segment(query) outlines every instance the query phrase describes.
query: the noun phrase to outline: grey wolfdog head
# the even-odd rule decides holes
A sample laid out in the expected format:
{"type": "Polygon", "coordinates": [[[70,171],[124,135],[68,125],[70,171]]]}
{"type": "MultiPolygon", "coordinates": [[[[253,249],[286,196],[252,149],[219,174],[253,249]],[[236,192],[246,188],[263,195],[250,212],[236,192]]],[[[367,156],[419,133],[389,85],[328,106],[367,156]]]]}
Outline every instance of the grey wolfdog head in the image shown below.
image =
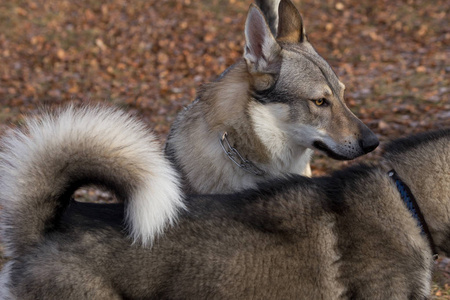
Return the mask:
{"type": "Polygon", "coordinates": [[[329,65],[315,50],[310,43],[305,33],[301,15],[292,3],[288,0],[283,0],[279,3],[278,12],[278,26],[267,24],[264,14],[273,22],[273,12],[260,1],[263,12],[255,5],[250,6],[245,27],[245,34],[246,44],[244,57],[251,82],[250,86],[251,96],[256,102],[250,105],[250,114],[253,119],[256,133],[263,139],[267,131],[276,128],[283,134],[289,137],[294,143],[307,148],[317,149],[336,159],[353,159],[375,149],[379,143],[376,137],[348,108],[344,102],[344,94],[345,86],[338,78],[329,65]],[[276,30],[276,37],[271,33],[276,30]]]}

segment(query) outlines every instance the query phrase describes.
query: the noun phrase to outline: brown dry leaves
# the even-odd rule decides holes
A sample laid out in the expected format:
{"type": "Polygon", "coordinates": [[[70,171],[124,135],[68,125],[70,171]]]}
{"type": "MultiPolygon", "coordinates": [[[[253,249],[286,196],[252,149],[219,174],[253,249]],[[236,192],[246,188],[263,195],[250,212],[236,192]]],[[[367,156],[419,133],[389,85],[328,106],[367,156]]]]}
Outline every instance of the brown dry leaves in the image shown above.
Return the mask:
{"type": "Polygon", "coordinates": [[[138,109],[154,126],[157,132],[164,134],[177,111],[195,98],[195,91],[201,82],[209,81],[227,66],[237,60],[243,47],[241,29],[245,8],[224,17],[197,4],[187,1],[135,1],[131,4],[123,1],[98,1],[94,0],[72,1],[27,1],[1,2],[0,7],[0,93],[1,105],[0,122],[15,121],[20,113],[28,112],[41,105],[59,105],[64,102],[105,101],[138,109]]]}
{"type": "MultiPolygon", "coordinates": [[[[42,104],[55,106],[68,101],[107,101],[139,111],[155,128],[158,133],[165,135],[177,111],[195,98],[195,91],[201,83],[212,80],[240,57],[243,47],[243,24],[249,3],[234,1],[151,1],[138,0],[131,3],[117,0],[103,1],[92,0],[72,1],[16,0],[1,2],[0,7],[0,94],[1,103],[0,123],[20,120],[22,113],[33,111],[42,104]]],[[[448,1],[429,2],[424,0],[408,1],[357,1],[351,0],[335,2],[306,0],[296,4],[303,16],[309,38],[319,51],[330,63],[347,86],[347,104],[383,139],[405,134],[450,125],[448,58],[450,34],[446,28],[445,11],[449,11],[448,1]]]]}

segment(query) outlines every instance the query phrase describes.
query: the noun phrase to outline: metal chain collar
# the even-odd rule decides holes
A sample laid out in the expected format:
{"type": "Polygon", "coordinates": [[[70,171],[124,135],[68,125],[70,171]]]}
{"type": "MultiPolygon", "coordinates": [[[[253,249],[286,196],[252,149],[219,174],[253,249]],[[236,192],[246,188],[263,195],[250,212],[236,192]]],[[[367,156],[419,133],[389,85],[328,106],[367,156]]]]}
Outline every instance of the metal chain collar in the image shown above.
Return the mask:
{"type": "Polygon", "coordinates": [[[257,167],[250,161],[246,159],[239,153],[237,149],[231,146],[227,138],[227,132],[224,132],[220,139],[220,143],[222,147],[223,150],[230,160],[245,171],[252,174],[259,176],[261,176],[265,174],[265,172],[257,167]]]}

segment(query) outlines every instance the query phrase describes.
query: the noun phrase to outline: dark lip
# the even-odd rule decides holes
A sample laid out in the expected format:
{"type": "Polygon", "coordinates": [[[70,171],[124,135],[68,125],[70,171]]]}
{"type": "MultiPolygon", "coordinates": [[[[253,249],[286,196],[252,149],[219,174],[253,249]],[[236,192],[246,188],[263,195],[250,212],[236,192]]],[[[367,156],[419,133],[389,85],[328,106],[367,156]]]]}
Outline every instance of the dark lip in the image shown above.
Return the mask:
{"type": "Polygon", "coordinates": [[[353,158],[349,158],[341,155],[334,152],[324,143],[320,141],[315,141],[314,140],[313,145],[316,149],[321,151],[325,153],[328,157],[338,160],[350,160],[353,158]]]}

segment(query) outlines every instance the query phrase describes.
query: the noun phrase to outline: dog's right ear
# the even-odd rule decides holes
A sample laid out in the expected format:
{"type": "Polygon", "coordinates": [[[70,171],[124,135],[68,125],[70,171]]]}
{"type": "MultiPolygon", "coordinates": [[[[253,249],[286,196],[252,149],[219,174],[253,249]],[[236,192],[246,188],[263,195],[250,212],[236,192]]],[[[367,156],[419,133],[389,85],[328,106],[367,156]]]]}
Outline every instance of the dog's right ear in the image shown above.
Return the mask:
{"type": "Polygon", "coordinates": [[[292,43],[300,43],[304,41],[306,37],[301,15],[293,3],[289,0],[281,0],[279,6],[278,11],[279,17],[277,40],[292,43]]]}
{"type": "Polygon", "coordinates": [[[261,11],[255,4],[251,4],[245,25],[245,36],[246,44],[244,54],[244,58],[247,64],[249,72],[252,74],[262,73],[271,73],[271,64],[275,63],[278,60],[281,49],[280,45],[277,42],[272,34],[270,29],[261,11]]]}

